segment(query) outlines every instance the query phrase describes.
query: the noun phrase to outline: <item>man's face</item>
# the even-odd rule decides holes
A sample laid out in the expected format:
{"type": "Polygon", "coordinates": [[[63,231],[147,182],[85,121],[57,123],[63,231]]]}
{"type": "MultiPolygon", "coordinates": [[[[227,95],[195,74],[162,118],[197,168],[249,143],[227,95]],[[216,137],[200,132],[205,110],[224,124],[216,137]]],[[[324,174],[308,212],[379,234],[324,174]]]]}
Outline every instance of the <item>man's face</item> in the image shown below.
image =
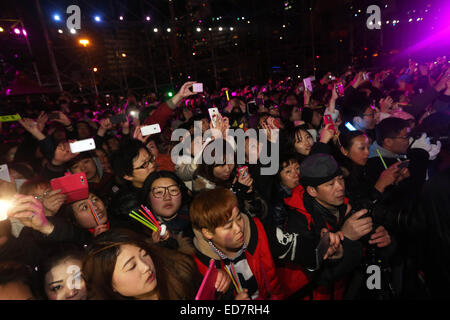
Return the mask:
{"type": "Polygon", "coordinates": [[[133,177],[125,176],[125,180],[126,179],[132,182],[137,185],[142,185],[145,180],[152,172],[156,171],[157,168],[154,156],[151,155],[146,149],[142,148],[139,150],[138,156],[133,159],[133,177]]]}
{"type": "Polygon", "coordinates": [[[407,127],[401,130],[397,135],[393,137],[387,138],[384,141],[383,147],[392,152],[398,154],[406,154],[409,146],[409,135],[410,129],[411,128],[407,127]]]}
{"type": "Polygon", "coordinates": [[[340,206],[344,203],[345,195],[345,184],[344,179],[342,175],[340,175],[327,182],[320,185],[315,188],[307,187],[308,193],[316,199],[320,204],[329,209],[340,206]]]}

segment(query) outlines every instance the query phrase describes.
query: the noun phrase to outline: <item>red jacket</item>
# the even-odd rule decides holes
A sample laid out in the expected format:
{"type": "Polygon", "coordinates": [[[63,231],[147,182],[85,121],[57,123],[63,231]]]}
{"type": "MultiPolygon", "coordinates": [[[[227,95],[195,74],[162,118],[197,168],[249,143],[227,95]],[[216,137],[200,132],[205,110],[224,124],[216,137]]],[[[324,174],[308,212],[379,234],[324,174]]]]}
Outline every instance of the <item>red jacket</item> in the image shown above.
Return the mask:
{"type": "MultiPolygon", "coordinates": [[[[250,235],[245,237],[247,245],[247,249],[245,255],[249,266],[258,284],[259,295],[258,299],[269,300],[276,300],[283,299],[285,295],[281,288],[277,274],[275,264],[271,254],[266,233],[262,224],[258,218],[253,218],[243,215],[246,219],[246,223],[245,234],[249,231],[250,235]],[[248,237],[249,239],[247,244],[248,237]]],[[[204,275],[208,268],[210,258],[216,259],[216,267],[223,268],[223,263],[213,251],[209,247],[204,240],[198,238],[199,234],[195,229],[196,239],[194,243],[196,247],[196,253],[193,258],[197,264],[199,271],[204,275]]]]}

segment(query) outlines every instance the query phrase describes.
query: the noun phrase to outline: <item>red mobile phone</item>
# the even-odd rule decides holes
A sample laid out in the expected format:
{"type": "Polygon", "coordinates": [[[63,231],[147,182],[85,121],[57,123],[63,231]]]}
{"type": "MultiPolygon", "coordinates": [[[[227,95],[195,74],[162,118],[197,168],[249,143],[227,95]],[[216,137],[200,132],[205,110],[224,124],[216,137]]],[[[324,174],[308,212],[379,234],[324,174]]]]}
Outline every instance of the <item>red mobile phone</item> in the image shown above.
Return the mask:
{"type": "Polygon", "coordinates": [[[344,95],[344,91],[343,84],[340,82],[336,84],[336,89],[338,96],[343,97],[344,95]]]}
{"type": "Polygon", "coordinates": [[[336,128],[332,119],[331,115],[324,115],[323,119],[324,123],[325,126],[330,123],[333,124],[329,127],[334,131],[335,135],[337,132],[336,128]]]}
{"type": "Polygon", "coordinates": [[[73,174],[68,173],[64,176],[59,178],[53,179],[50,182],[52,190],[60,189],[62,194],[65,194],[67,197],[65,202],[66,204],[74,202],[83,199],[87,199],[89,195],[88,182],[86,176],[84,172],[73,174]]]}

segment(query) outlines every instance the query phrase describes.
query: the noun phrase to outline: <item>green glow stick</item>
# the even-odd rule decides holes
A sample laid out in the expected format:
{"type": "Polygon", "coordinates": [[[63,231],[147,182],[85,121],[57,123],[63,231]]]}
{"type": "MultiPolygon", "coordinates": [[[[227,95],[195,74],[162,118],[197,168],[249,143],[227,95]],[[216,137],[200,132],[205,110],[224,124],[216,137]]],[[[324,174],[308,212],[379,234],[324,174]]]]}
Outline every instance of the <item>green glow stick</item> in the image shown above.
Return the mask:
{"type": "Polygon", "coordinates": [[[146,226],[152,230],[156,232],[157,230],[157,228],[142,218],[138,216],[136,216],[130,213],[129,216],[133,218],[146,226]]]}
{"type": "Polygon", "coordinates": [[[379,157],[381,160],[385,169],[387,169],[387,166],[378,148],[377,150],[377,154],[378,152],[379,157]]]}

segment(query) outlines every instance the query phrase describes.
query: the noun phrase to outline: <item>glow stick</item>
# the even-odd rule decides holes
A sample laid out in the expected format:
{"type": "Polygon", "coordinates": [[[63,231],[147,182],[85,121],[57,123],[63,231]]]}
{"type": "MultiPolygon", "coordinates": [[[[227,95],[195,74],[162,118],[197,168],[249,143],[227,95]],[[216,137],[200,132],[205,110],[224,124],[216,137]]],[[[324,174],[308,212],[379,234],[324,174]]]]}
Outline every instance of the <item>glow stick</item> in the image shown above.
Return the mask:
{"type": "Polygon", "coordinates": [[[225,265],[225,270],[231,279],[235,287],[238,294],[240,293],[240,291],[233,277],[230,273],[226,266],[225,265]]]}
{"type": "Polygon", "coordinates": [[[155,222],[157,227],[160,229],[160,226],[157,219],[154,216],[149,209],[142,205],[141,206],[144,210],[147,213],[152,217],[155,222]]]}
{"type": "Polygon", "coordinates": [[[229,98],[229,94],[227,89],[226,91],[226,95],[227,99],[227,101],[231,100],[229,98]]]}
{"type": "Polygon", "coordinates": [[[141,210],[138,211],[146,217],[146,218],[156,226],[157,225],[157,221],[153,220],[150,216],[149,218],[149,215],[141,210]]]}
{"type": "Polygon", "coordinates": [[[387,166],[378,148],[377,151],[378,155],[382,162],[385,169],[387,169],[387,166]]]}
{"type": "Polygon", "coordinates": [[[92,204],[91,200],[88,200],[88,205],[89,203],[90,210],[97,224],[97,225],[101,225],[100,220],[92,204]]]}
{"type": "Polygon", "coordinates": [[[156,227],[155,227],[144,220],[137,217],[130,213],[129,216],[141,223],[149,228],[154,231],[157,231],[156,227]]]}
{"type": "Polygon", "coordinates": [[[152,222],[147,220],[143,217],[138,214],[131,214],[135,217],[136,217],[147,224],[148,224],[154,228],[156,228],[157,230],[157,228],[152,222]]]}

